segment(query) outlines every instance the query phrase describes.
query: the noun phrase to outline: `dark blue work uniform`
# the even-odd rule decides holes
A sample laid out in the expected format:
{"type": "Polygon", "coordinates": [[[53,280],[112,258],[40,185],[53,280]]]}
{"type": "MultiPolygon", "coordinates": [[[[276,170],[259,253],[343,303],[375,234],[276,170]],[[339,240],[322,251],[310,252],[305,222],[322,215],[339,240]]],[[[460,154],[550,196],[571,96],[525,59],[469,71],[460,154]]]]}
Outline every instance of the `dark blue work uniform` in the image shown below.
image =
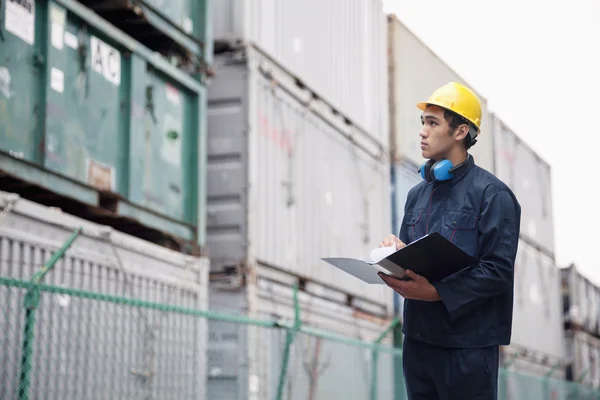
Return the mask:
{"type": "Polygon", "coordinates": [[[411,189],[407,197],[404,216],[399,236],[402,241],[408,244],[428,233],[438,232],[477,259],[478,263],[439,282],[432,282],[442,301],[430,302],[405,299],[403,333],[404,333],[403,360],[406,385],[410,400],[433,399],[459,399],[463,400],[496,399],[499,357],[499,345],[506,345],[510,343],[512,325],[514,264],[517,252],[521,213],[521,207],[511,190],[495,176],[476,165],[471,155],[462,167],[455,171],[451,180],[443,182],[422,182],[411,189]]]}

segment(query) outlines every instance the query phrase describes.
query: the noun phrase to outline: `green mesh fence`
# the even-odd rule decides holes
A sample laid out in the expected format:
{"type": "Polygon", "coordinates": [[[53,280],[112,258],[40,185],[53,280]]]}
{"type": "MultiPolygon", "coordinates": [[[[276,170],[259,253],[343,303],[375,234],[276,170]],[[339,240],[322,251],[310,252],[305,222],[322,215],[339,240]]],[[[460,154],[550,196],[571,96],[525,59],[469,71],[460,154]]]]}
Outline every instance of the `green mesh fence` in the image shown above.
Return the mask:
{"type": "MultiPolygon", "coordinates": [[[[212,400],[259,399],[317,400],[321,399],[394,400],[406,399],[401,368],[401,350],[379,344],[393,333],[398,319],[372,343],[362,341],[302,325],[296,290],[294,295],[295,315],[293,321],[282,322],[247,318],[243,316],[151,302],[71,288],[42,284],[44,278],[77,238],[81,230],[76,230],[29,281],[0,276],[0,400],[55,399],[208,399],[212,400]],[[209,364],[221,366],[212,370],[209,364]]],[[[555,379],[529,376],[501,369],[499,380],[500,399],[530,400],[545,399],[600,399],[599,390],[555,379]]]]}
{"type": "MultiPolygon", "coordinates": [[[[401,372],[395,366],[401,357],[399,349],[364,342],[292,323],[281,324],[274,321],[249,319],[239,316],[147,302],[68,288],[40,284],[9,278],[0,278],[0,329],[0,399],[227,399],[248,398],[253,389],[252,375],[261,377],[259,398],[299,400],[336,399],[406,399],[404,392],[396,390],[394,383],[401,379],[401,372]],[[256,357],[255,366],[244,368],[246,355],[242,355],[232,343],[248,342],[253,336],[261,346],[247,350],[256,357]],[[212,355],[231,357],[229,370],[213,371],[207,369],[207,358],[212,355]],[[210,339],[220,351],[208,348],[207,327],[208,322],[223,325],[214,331],[222,332],[221,337],[210,339]]],[[[502,369],[499,380],[500,399],[600,399],[598,390],[562,380],[524,375],[502,369]]]]}

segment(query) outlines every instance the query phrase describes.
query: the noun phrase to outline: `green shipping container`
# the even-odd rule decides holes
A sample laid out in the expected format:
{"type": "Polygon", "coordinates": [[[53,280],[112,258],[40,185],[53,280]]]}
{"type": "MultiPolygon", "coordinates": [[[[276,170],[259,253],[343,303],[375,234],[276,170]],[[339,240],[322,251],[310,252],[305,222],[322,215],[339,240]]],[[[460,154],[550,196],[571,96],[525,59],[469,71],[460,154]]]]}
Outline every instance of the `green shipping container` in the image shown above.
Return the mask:
{"type": "Polygon", "coordinates": [[[117,214],[134,218],[146,225],[188,240],[204,241],[204,174],[205,168],[206,92],[202,85],[110,25],[82,5],[66,0],[57,1],[9,0],[4,2],[2,36],[0,50],[0,148],[4,153],[0,168],[59,193],[96,206],[102,205],[98,193],[112,193],[118,201],[109,208],[117,214]],[[41,172],[32,172],[31,165],[39,166],[41,172]],[[55,176],[69,178],[57,181],[55,176]],[[26,161],[19,165],[15,159],[26,161]],[[44,170],[55,173],[44,175],[44,170]]]}
{"type": "MultiPolygon", "coordinates": [[[[181,57],[180,62],[187,65],[194,64],[199,68],[208,66],[212,61],[212,34],[210,0],[79,0],[79,1],[146,46],[165,55],[177,54],[181,57]]],[[[207,72],[199,69],[198,72],[207,72]]]]}

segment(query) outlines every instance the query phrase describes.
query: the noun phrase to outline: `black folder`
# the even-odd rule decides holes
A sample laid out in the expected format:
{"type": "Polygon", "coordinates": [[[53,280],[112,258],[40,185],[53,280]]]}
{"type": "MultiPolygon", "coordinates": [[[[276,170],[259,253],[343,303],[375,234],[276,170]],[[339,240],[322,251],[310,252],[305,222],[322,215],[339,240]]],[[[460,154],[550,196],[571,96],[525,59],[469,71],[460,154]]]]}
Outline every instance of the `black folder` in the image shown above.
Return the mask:
{"type": "Polygon", "coordinates": [[[390,272],[393,276],[402,276],[405,270],[409,269],[433,282],[439,281],[477,263],[477,260],[469,255],[436,231],[423,237],[413,242],[382,260],[378,264],[390,272]]]}

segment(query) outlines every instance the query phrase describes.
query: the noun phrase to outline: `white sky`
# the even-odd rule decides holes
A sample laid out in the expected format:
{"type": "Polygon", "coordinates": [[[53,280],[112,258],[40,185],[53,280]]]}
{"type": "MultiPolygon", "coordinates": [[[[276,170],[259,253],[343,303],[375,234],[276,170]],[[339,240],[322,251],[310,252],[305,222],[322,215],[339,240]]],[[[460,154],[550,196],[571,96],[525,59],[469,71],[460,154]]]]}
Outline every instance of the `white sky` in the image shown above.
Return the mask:
{"type": "Polygon", "coordinates": [[[556,253],[559,267],[574,261],[581,272],[595,282],[600,283],[600,261],[597,255],[596,230],[600,225],[600,162],[597,158],[600,150],[600,0],[484,0],[383,0],[385,12],[394,14],[477,91],[487,98],[490,109],[551,165],[553,172],[553,193],[556,253]]]}

